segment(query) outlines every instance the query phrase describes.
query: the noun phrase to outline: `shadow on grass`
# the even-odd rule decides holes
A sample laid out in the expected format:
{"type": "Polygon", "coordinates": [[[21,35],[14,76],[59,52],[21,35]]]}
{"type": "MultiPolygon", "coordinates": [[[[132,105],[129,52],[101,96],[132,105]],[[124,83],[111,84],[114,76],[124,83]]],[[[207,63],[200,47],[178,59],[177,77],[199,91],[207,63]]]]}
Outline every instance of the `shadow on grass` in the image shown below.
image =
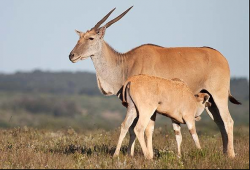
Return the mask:
{"type": "MultiPolygon", "coordinates": [[[[71,154],[78,153],[89,156],[96,155],[106,155],[110,157],[112,157],[114,153],[116,148],[115,147],[111,147],[107,145],[95,145],[94,147],[88,148],[90,147],[76,145],[70,144],[72,145],[69,145],[64,149],[63,154],[69,155],[71,154]]],[[[182,159],[190,157],[193,159],[199,158],[203,158],[207,156],[209,156],[209,149],[204,149],[200,150],[194,149],[193,151],[192,149],[189,153],[183,154],[182,159]]],[[[164,150],[154,149],[154,159],[159,159],[168,157],[169,158],[178,158],[176,153],[175,152],[163,149],[164,150]]],[[[128,155],[128,147],[126,146],[122,146],[120,151],[120,155],[121,154],[125,156],[128,155]]],[[[143,154],[141,149],[137,148],[135,148],[135,156],[139,155],[143,157],[143,154]]],[[[216,153],[212,154],[214,158],[220,159],[223,155],[222,153],[216,153]]],[[[55,151],[51,150],[51,152],[57,152],[55,151]]]]}
{"type": "MultiPolygon", "coordinates": [[[[71,144],[65,148],[59,151],[60,150],[54,150],[52,149],[49,151],[54,153],[59,152],[68,155],[72,154],[79,153],[89,156],[94,155],[104,154],[108,156],[113,156],[113,153],[114,155],[116,149],[115,147],[111,147],[107,145],[96,145],[93,147],[89,147],[77,145],[71,144]]],[[[128,147],[126,146],[122,146],[120,150],[120,154],[127,155],[128,155],[128,147]]],[[[162,154],[161,155],[161,151],[157,149],[154,149],[154,157],[156,158],[160,158],[162,154]]],[[[135,155],[143,155],[141,149],[139,149],[135,148],[135,155]]]]}
{"type": "MultiPolygon", "coordinates": [[[[88,148],[90,147],[76,145],[70,144],[72,145],[68,145],[64,150],[64,154],[68,154],[66,155],[77,153],[85,154],[89,156],[93,155],[94,154],[101,154],[99,153],[106,154],[112,156],[114,153],[116,148],[112,147],[110,147],[107,145],[95,145],[94,147],[88,148]]],[[[121,150],[126,150],[122,148],[121,150]]]]}

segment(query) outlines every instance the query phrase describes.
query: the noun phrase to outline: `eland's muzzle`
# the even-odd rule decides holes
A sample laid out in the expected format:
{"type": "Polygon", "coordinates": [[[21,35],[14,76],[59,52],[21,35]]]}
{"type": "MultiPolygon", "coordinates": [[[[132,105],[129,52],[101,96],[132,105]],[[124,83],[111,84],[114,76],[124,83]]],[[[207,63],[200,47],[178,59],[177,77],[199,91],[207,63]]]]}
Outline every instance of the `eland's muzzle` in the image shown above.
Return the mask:
{"type": "Polygon", "coordinates": [[[74,56],[74,54],[70,53],[69,58],[71,62],[74,56]]]}

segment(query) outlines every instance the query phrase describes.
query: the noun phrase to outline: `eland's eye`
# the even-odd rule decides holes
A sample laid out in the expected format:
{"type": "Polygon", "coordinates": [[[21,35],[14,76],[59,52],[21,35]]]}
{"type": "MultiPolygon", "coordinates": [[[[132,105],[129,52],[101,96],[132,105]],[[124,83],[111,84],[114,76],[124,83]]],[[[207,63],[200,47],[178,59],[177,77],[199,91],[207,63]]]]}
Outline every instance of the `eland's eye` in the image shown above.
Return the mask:
{"type": "Polygon", "coordinates": [[[94,38],[90,37],[89,40],[94,40],[94,38]]]}

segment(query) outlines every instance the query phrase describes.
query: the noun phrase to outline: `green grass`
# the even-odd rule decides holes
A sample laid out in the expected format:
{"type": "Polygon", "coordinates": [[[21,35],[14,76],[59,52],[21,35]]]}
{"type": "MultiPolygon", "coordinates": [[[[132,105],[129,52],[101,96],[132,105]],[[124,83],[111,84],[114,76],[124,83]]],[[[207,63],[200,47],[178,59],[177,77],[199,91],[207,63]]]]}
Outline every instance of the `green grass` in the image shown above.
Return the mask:
{"type": "Polygon", "coordinates": [[[126,168],[130,169],[135,168],[143,169],[146,168],[153,169],[157,168],[164,169],[171,169],[175,168],[182,169],[186,168],[191,169],[203,168],[249,169],[249,127],[235,129],[235,150],[237,154],[236,159],[228,159],[222,152],[222,143],[220,134],[210,135],[200,135],[200,140],[203,148],[200,152],[196,149],[190,135],[184,129],[183,136],[182,152],[183,156],[179,159],[176,155],[176,144],[174,134],[172,130],[162,130],[162,128],[157,128],[154,134],[153,143],[155,156],[153,160],[149,161],[144,159],[139,143],[136,143],[135,152],[135,157],[131,157],[127,156],[128,135],[124,141],[119,158],[111,158],[115,149],[119,134],[119,129],[111,131],[98,130],[81,132],[76,132],[72,129],[58,131],[44,130],[38,130],[25,127],[23,128],[17,128],[6,130],[0,130],[0,169],[11,168],[86,168],[116,168],[121,169],[126,168]]]}
{"type": "MultiPolygon", "coordinates": [[[[0,92],[0,128],[9,128],[26,126],[45,129],[57,130],[72,127],[77,130],[84,129],[100,129],[98,128],[109,130],[119,127],[126,115],[126,108],[123,107],[120,100],[116,96],[110,97],[79,95],[63,95],[35,93],[22,93],[0,92]]],[[[230,104],[230,112],[234,120],[236,126],[249,126],[249,101],[243,101],[243,105],[239,106],[230,104]]],[[[197,129],[202,130],[203,134],[212,130],[217,132],[218,128],[205,112],[203,113],[201,122],[197,122],[197,129]]],[[[171,120],[158,114],[156,124],[157,127],[162,127],[166,125],[171,125],[171,120]]]]}
{"type": "Polygon", "coordinates": [[[122,106],[120,101],[115,97],[106,97],[79,95],[62,95],[35,93],[20,93],[0,92],[0,168],[80,168],[116,168],[120,169],[127,168],[151,169],[162,168],[194,169],[199,168],[205,169],[209,168],[244,169],[249,169],[249,101],[244,101],[242,106],[230,105],[230,111],[235,123],[234,131],[235,149],[237,154],[236,158],[232,160],[227,158],[222,152],[222,142],[220,133],[215,123],[204,113],[201,121],[196,123],[198,132],[203,150],[199,152],[195,147],[194,142],[189,134],[185,125],[183,125],[183,130],[182,158],[180,159],[176,156],[177,148],[175,138],[170,119],[159,115],[157,116],[156,125],[156,129],[153,139],[153,143],[155,156],[152,161],[145,160],[138,142],[136,143],[135,154],[134,158],[127,156],[128,136],[124,141],[119,158],[112,159],[112,155],[115,149],[119,135],[119,129],[112,130],[119,127],[125,117],[126,109],[122,106]],[[70,107],[61,107],[75,102],[75,109],[80,112],[73,115],[70,107]],[[55,115],[55,110],[64,108],[64,114],[60,115],[55,115]],[[38,106],[34,112],[28,106],[38,106]],[[26,101],[26,106],[21,102],[26,101]],[[53,106],[57,103],[58,107],[53,106]]]}

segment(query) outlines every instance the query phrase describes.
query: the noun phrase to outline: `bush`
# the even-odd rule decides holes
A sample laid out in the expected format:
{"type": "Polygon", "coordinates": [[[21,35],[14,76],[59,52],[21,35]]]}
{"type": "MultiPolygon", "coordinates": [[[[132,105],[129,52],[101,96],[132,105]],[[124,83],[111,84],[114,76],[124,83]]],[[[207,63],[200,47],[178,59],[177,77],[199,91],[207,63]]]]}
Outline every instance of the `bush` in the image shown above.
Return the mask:
{"type": "Polygon", "coordinates": [[[81,107],[72,101],[68,100],[64,100],[59,98],[40,97],[32,96],[34,97],[28,96],[30,97],[24,97],[17,99],[12,102],[9,103],[5,103],[3,107],[8,109],[15,110],[24,110],[31,113],[36,114],[48,114],[53,115],[57,117],[62,116],[72,116],[76,115],[81,114],[81,107]]]}

